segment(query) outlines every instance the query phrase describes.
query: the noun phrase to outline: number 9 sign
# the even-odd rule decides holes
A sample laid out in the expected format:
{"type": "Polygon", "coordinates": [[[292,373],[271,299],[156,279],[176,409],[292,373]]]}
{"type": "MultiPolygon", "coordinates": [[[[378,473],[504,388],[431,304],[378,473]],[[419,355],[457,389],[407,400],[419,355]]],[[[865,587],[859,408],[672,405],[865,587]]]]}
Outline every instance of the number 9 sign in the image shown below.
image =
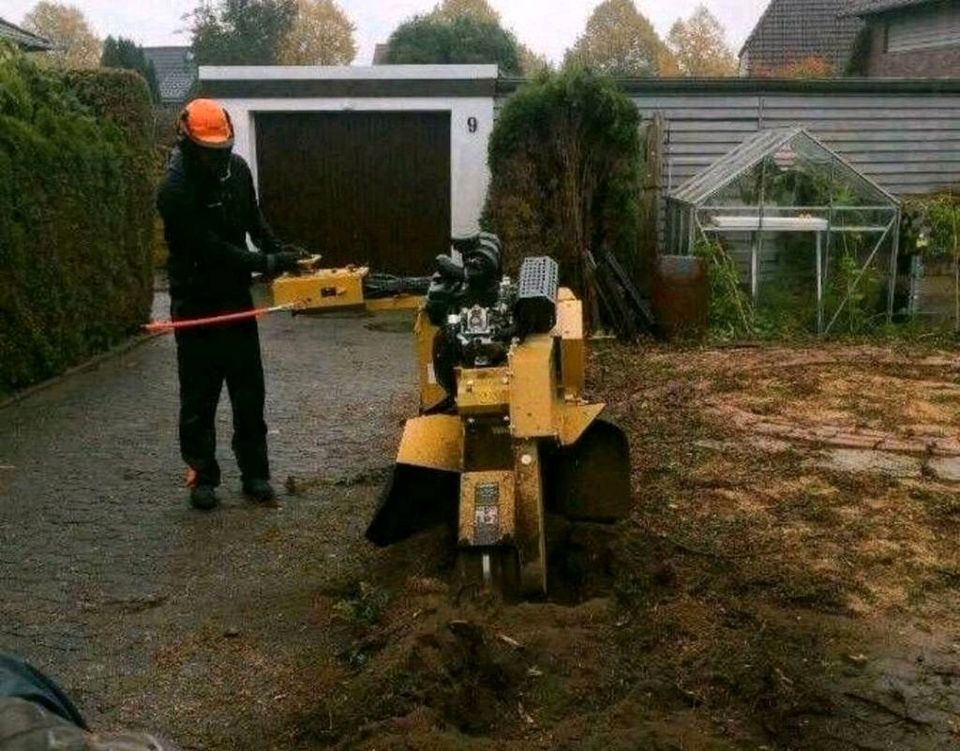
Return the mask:
{"type": "Polygon", "coordinates": [[[479,125],[477,117],[470,116],[467,121],[468,131],[471,133],[477,133],[479,125]]]}

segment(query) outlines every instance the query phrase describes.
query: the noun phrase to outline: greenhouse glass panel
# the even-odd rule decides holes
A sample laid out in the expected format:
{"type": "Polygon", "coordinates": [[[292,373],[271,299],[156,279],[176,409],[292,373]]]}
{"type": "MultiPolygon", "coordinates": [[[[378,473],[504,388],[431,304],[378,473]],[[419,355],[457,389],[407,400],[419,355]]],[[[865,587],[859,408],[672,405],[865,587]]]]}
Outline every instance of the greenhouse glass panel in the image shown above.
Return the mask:
{"type": "Polygon", "coordinates": [[[801,127],[759,131],[667,197],[667,247],[671,253],[690,255],[719,249],[730,259],[744,288],[757,309],[824,333],[846,327],[853,331],[892,313],[901,207],[896,199],[801,127]]]}

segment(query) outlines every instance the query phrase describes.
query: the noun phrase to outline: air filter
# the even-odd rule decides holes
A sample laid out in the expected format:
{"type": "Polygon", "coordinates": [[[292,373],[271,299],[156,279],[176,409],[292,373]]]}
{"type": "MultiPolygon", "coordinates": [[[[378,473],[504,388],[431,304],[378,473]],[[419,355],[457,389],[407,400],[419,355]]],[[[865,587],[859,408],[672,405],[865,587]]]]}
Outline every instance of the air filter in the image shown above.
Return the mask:
{"type": "Polygon", "coordinates": [[[558,281],[559,270],[556,261],[549,257],[532,257],[524,260],[520,270],[518,286],[518,297],[515,309],[515,318],[520,336],[532,334],[549,332],[556,326],[558,281]]]}

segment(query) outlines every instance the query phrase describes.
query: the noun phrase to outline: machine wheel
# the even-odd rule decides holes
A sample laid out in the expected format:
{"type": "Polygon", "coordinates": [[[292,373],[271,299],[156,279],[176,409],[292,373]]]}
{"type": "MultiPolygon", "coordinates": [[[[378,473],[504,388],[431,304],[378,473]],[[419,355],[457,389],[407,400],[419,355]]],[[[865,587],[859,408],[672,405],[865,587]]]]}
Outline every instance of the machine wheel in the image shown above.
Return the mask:
{"type": "Polygon", "coordinates": [[[461,549],[458,554],[458,569],[462,586],[466,588],[475,588],[480,591],[488,591],[497,593],[507,599],[518,599],[521,594],[521,581],[519,555],[513,547],[492,547],[490,548],[471,548],[461,549]]]}

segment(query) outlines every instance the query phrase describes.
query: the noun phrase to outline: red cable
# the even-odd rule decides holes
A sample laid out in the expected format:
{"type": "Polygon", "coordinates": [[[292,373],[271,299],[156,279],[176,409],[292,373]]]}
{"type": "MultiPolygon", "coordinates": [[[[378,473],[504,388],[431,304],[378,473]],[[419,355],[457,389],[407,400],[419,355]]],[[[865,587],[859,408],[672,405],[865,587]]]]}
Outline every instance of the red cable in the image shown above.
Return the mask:
{"type": "Polygon", "coordinates": [[[149,333],[167,333],[179,330],[259,318],[267,314],[292,309],[292,304],[273,307],[256,309],[210,317],[172,321],[159,321],[146,324],[143,328],[149,333]]]}

